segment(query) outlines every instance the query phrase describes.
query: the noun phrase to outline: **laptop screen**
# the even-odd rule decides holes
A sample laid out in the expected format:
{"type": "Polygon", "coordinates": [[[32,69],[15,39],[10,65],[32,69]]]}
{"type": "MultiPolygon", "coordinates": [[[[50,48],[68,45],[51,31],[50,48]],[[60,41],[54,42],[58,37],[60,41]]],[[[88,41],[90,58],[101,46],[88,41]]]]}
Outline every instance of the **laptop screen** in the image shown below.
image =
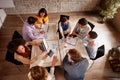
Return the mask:
{"type": "Polygon", "coordinates": [[[43,52],[48,50],[48,45],[46,39],[43,39],[42,43],[41,41],[41,46],[38,47],[43,51],[43,52]]]}

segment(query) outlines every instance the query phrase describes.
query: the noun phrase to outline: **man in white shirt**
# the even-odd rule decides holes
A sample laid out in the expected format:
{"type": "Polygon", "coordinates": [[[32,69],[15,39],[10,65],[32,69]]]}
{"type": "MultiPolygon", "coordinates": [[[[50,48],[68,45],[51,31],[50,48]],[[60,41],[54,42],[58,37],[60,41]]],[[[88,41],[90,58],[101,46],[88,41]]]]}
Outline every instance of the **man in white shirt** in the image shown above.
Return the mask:
{"type": "Polygon", "coordinates": [[[76,36],[82,39],[86,37],[87,35],[91,30],[91,29],[90,25],[89,25],[87,20],[85,18],[81,18],[81,20],[80,18],[74,29],[72,35],[76,36]]]}
{"type": "MultiPolygon", "coordinates": [[[[96,32],[94,31],[90,31],[87,36],[83,39],[83,42],[86,47],[86,49],[90,58],[91,59],[95,59],[97,54],[98,46],[98,42],[96,40],[97,36],[98,36],[96,32]]],[[[97,55],[97,57],[98,57],[98,56],[97,55]]],[[[100,57],[100,56],[99,55],[99,57],[100,57]]]]}

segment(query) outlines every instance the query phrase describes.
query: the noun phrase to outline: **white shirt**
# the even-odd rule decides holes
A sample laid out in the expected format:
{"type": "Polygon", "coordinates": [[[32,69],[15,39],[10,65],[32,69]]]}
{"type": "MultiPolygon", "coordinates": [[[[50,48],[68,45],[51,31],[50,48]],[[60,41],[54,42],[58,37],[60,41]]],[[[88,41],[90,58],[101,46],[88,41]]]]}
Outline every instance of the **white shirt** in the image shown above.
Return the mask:
{"type": "Polygon", "coordinates": [[[98,43],[96,39],[90,39],[86,37],[86,38],[83,39],[83,42],[87,49],[88,54],[90,58],[94,59],[96,56],[97,55],[98,43]],[[94,45],[92,46],[88,45],[90,44],[88,43],[92,41],[94,41],[94,45]]]}
{"type": "Polygon", "coordinates": [[[80,28],[78,24],[80,23],[77,23],[74,29],[74,30],[77,34],[81,36],[82,39],[86,37],[86,36],[89,32],[90,30],[91,32],[91,28],[89,24],[85,25],[87,27],[81,28],[80,28]]]}

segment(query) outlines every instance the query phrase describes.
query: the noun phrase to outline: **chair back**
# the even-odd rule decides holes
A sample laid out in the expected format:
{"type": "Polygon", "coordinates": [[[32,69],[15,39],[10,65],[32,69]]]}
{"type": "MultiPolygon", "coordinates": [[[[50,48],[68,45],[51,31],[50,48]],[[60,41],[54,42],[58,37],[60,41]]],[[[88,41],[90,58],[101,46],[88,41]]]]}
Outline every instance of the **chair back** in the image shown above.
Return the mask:
{"type": "Polygon", "coordinates": [[[98,47],[96,57],[93,59],[94,58],[90,58],[91,60],[95,60],[103,56],[104,56],[105,50],[105,46],[104,45],[100,45],[102,46],[98,47]]]}
{"type": "Polygon", "coordinates": [[[6,55],[5,60],[12,63],[16,65],[21,65],[24,64],[14,59],[14,53],[7,51],[6,55]]]}
{"type": "Polygon", "coordinates": [[[60,15],[60,20],[58,21],[61,21],[63,17],[66,17],[69,21],[69,16],[67,15],[60,15]]]}
{"type": "Polygon", "coordinates": [[[103,56],[105,52],[105,47],[106,46],[102,45],[99,47],[98,48],[96,57],[98,58],[103,56]]]}
{"type": "MultiPolygon", "coordinates": [[[[7,61],[17,65],[21,65],[24,64],[14,59],[14,52],[10,52],[8,49],[6,55],[5,60],[7,60],[7,61]]],[[[17,31],[15,30],[12,37],[12,41],[14,39],[23,38],[21,34],[17,31]]]]}
{"type": "Polygon", "coordinates": [[[89,26],[90,24],[91,30],[92,31],[95,26],[94,24],[88,21],[89,26]]]}
{"type": "Polygon", "coordinates": [[[14,39],[23,38],[21,34],[17,31],[15,30],[12,37],[12,41],[14,39]]]}
{"type": "Polygon", "coordinates": [[[105,51],[105,46],[104,45],[100,45],[102,46],[98,47],[98,50],[102,50],[105,51]]]}

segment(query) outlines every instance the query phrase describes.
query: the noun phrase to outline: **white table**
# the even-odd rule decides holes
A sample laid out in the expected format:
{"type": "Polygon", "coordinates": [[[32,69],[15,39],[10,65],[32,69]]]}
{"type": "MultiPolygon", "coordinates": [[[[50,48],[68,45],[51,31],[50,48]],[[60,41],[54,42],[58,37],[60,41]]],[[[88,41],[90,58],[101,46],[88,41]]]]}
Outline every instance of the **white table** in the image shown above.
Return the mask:
{"type": "MultiPolygon", "coordinates": [[[[47,38],[46,39],[49,46],[50,47],[48,48],[53,50],[55,54],[52,56],[56,55],[58,59],[58,63],[57,61],[56,66],[61,65],[64,58],[66,54],[69,49],[74,48],[78,50],[82,56],[83,57],[87,58],[90,64],[91,62],[91,60],[90,60],[85,48],[83,44],[81,39],[77,38],[76,37],[77,42],[75,46],[71,45],[61,41],[61,40],[58,39],[58,35],[56,33],[56,26],[55,25],[57,24],[52,24],[50,25],[49,23],[49,29],[47,34],[47,38]],[[68,45],[65,45],[66,44],[68,45]]],[[[52,58],[54,57],[47,57],[47,58],[44,63],[43,66],[43,67],[47,67],[51,66],[52,62],[52,58]]],[[[41,52],[40,48],[37,46],[33,46],[32,49],[32,56],[31,54],[32,57],[36,55],[36,54],[41,52]]],[[[30,63],[30,67],[32,67],[39,64],[40,61],[45,54],[46,53],[42,53],[39,57],[37,61],[35,63],[31,64],[30,63]]],[[[40,43],[41,39],[35,41],[39,41],[40,43]]]]}

